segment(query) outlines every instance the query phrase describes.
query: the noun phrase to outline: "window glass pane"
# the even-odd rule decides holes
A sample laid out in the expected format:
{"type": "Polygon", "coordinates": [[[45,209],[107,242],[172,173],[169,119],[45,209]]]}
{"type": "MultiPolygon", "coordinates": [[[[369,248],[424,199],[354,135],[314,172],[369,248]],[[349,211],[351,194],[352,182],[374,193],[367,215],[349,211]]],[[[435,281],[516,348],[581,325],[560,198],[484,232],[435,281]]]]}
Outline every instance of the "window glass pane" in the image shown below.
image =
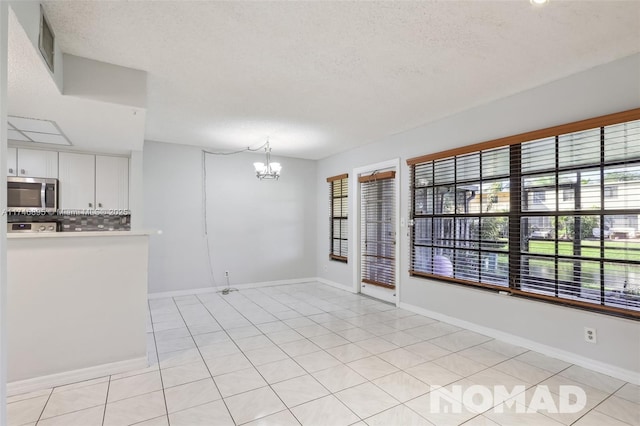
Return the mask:
{"type": "Polygon", "coordinates": [[[441,187],[435,187],[434,208],[434,213],[439,214],[443,213],[450,214],[455,212],[455,186],[443,186],[441,187]]]}
{"type": "MultiPolygon", "coordinates": [[[[482,184],[482,207],[481,211],[484,213],[488,213],[509,212],[510,208],[509,180],[502,180],[484,181],[482,184]]],[[[478,197],[471,201],[473,203],[478,202],[478,197]]]]}
{"type": "Polygon", "coordinates": [[[479,281],[479,254],[477,251],[463,250],[455,250],[455,260],[454,277],[457,278],[477,282],[479,281]]]}
{"type": "Polygon", "coordinates": [[[558,152],[559,166],[563,167],[587,164],[600,164],[600,128],[577,132],[558,136],[558,152]]]}
{"type": "Polygon", "coordinates": [[[591,169],[589,170],[583,170],[576,173],[576,178],[579,183],[580,181],[580,187],[579,210],[600,210],[602,207],[601,184],[600,171],[599,169],[591,169]]]}
{"type": "Polygon", "coordinates": [[[440,246],[451,246],[456,245],[453,236],[453,218],[433,218],[434,234],[434,244],[440,246]]]}
{"type": "Polygon", "coordinates": [[[489,253],[483,252],[481,255],[481,264],[480,262],[481,270],[481,281],[487,283],[497,285],[508,286],[508,254],[504,253],[489,253]]]}
{"type": "Polygon", "coordinates": [[[460,156],[456,158],[456,181],[458,182],[462,181],[477,180],[480,178],[480,153],[474,153],[468,155],[460,156]]]}
{"type": "Polygon", "coordinates": [[[509,147],[505,147],[503,148],[495,149],[482,152],[481,156],[482,160],[482,179],[498,176],[508,176],[510,172],[509,151],[509,147]]]}
{"type": "Polygon", "coordinates": [[[543,175],[537,175],[523,178],[522,189],[523,193],[522,206],[522,211],[555,211],[556,207],[556,188],[555,184],[556,180],[554,174],[545,174],[543,175]]]}
{"type": "MultiPolygon", "coordinates": [[[[621,215],[608,215],[604,217],[604,222],[602,230],[605,239],[609,239],[618,241],[629,240],[625,242],[632,242],[640,237],[639,219],[640,215],[636,213],[635,214],[621,215]]],[[[599,238],[600,236],[600,229],[593,229],[594,237],[599,238]]]]}
{"type": "Polygon", "coordinates": [[[451,183],[455,181],[455,163],[453,158],[448,159],[436,161],[434,163],[434,179],[436,184],[451,183]]]}
{"type": "Polygon", "coordinates": [[[462,214],[475,213],[480,213],[479,194],[480,182],[465,184],[456,186],[456,213],[462,214]]]}
{"type": "Polygon", "coordinates": [[[451,259],[453,259],[453,249],[434,249],[433,252],[434,253],[433,260],[433,273],[437,275],[448,277],[454,277],[453,267],[453,263],[451,259]]]}
{"type": "MultiPolygon", "coordinates": [[[[553,216],[526,216],[521,218],[521,233],[524,236],[521,251],[534,253],[547,254],[551,255],[555,253],[555,234],[556,218],[553,216]],[[537,242],[542,241],[541,244],[537,242]]],[[[559,229],[563,229],[559,223],[559,229]]]]}
{"type": "Polygon", "coordinates": [[[414,249],[414,261],[413,265],[412,270],[420,272],[431,273],[433,272],[432,263],[433,257],[432,252],[432,248],[428,247],[416,246],[414,249]]]}
{"type": "Polygon", "coordinates": [[[431,214],[433,213],[433,188],[416,188],[415,191],[415,199],[414,212],[416,215],[431,214]]]}
{"type": "Polygon", "coordinates": [[[427,162],[429,163],[420,164],[415,166],[414,177],[414,186],[419,187],[429,186],[433,185],[433,162],[427,162]]]}
{"type": "Polygon", "coordinates": [[[600,283],[599,262],[586,261],[582,260],[562,260],[558,262],[558,287],[559,297],[578,300],[600,304],[600,283]]]}
{"type": "Polygon", "coordinates": [[[604,263],[604,270],[605,300],[606,305],[619,307],[627,309],[640,310],[640,265],[636,265],[615,263],[604,263]]]}
{"type": "Polygon", "coordinates": [[[522,275],[521,290],[550,295],[555,295],[555,262],[553,259],[539,258],[532,256],[523,256],[521,261],[522,263],[521,269],[522,275]]]}
{"type": "Polygon", "coordinates": [[[422,245],[431,245],[433,240],[432,239],[432,220],[429,218],[416,218],[414,221],[414,243],[422,245]]]}
{"type": "Polygon", "coordinates": [[[508,217],[481,217],[480,240],[480,247],[484,250],[502,250],[507,251],[509,246],[508,243],[508,217]]]}
{"type": "Polygon", "coordinates": [[[521,144],[522,171],[525,173],[527,172],[545,170],[555,170],[555,138],[547,138],[521,144]]]}
{"type": "Polygon", "coordinates": [[[475,217],[465,217],[461,218],[456,218],[455,237],[457,248],[472,248],[477,249],[479,245],[479,218],[475,217]]]}
{"type": "Polygon", "coordinates": [[[634,121],[605,127],[605,162],[625,160],[627,161],[640,159],[640,121],[634,121]]]}
{"type": "Polygon", "coordinates": [[[640,209],[640,164],[635,165],[631,165],[615,167],[607,167],[604,171],[605,198],[604,199],[605,209],[609,210],[616,209],[640,209]]]}

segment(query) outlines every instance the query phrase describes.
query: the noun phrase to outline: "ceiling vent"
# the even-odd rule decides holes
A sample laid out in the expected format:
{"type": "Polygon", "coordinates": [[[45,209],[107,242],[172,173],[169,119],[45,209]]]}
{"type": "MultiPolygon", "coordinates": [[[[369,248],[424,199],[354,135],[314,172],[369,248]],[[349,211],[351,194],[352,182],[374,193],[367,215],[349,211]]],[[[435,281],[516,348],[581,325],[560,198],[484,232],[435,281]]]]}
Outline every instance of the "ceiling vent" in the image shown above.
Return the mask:
{"type": "Polygon", "coordinates": [[[39,45],[39,49],[49,69],[53,73],[54,71],[54,58],[55,40],[55,36],[44,13],[42,6],[40,7],[40,22],[39,45]]]}
{"type": "Polygon", "coordinates": [[[54,121],[12,116],[8,116],[8,128],[7,139],[17,141],[38,143],[60,145],[72,145],[69,140],[54,121]]]}

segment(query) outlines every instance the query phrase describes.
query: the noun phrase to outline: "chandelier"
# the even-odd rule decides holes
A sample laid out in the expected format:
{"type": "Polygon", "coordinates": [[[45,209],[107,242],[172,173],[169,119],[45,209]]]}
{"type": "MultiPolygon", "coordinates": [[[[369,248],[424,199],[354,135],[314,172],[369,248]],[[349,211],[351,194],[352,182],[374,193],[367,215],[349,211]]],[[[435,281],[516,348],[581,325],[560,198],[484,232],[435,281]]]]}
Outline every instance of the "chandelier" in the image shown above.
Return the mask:
{"type": "Polygon", "coordinates": [[[280,163],[270,161],[271,150],[268,139],[265,146],[266,160],[266,164],[261,162],[257,162],[253,163],[256,173],[257,178],[261,180],[278,180],[280,175],[281,167],[280,163]]]}

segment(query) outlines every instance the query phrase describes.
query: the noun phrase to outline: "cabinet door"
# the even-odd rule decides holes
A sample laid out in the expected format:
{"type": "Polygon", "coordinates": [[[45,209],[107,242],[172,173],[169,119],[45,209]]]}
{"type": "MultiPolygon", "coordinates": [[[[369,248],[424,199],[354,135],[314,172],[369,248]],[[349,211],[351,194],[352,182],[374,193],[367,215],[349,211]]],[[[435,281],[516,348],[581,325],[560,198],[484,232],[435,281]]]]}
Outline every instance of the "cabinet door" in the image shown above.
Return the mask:
{"type": "Polygon", "coordinates": [[[88,209],[93,209],[95,205],[95,155],[60,152],[59,157],[59,198],[60,208],[65,210],[88,209]]]}
{"type": "Polygon", "coordinates": [[[18,176],[25,177],[58,178],[58,152],[52,151],[28,149],[23,149],[21,148],[17,150],[17,164],[18,176]]]}
{"type": "Polygon", "coordinates": [[[17,150],[18,149],[9,147],[8,149],[7,147],[7,175],[10,176],[17,176],[17,150]]]}
{"type": "Polygon", "coordinates": [[[98,209],[111,209],[123,210],[128,209],[129,193],[129,165],[128,158],[120,157],[102,156],[96,155],[96,201],[98,209]]]}

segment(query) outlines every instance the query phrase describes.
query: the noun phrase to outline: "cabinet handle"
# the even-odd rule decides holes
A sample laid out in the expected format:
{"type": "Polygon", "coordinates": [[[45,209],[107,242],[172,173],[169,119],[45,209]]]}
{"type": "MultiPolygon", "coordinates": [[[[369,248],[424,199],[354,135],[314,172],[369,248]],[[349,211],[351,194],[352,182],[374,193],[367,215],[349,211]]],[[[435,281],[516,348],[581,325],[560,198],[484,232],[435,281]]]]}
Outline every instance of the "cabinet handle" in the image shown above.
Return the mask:
{"type": "Polygon", "coordinates": [[[90,208],[94,206],[93,205],[92,203],[88,203],[88,205],[90,208]]]}
{"type": "Polygon", "coordinates": [[[25,169],[21,169],[20,172],[22,175],[25,175],[26,173],[25,169]]]}
{"type": "Polygon", "coordinates": [[[13,174],[14,172],[13,168],[9,168],[8,171],[9,173],[13,174]]]}

